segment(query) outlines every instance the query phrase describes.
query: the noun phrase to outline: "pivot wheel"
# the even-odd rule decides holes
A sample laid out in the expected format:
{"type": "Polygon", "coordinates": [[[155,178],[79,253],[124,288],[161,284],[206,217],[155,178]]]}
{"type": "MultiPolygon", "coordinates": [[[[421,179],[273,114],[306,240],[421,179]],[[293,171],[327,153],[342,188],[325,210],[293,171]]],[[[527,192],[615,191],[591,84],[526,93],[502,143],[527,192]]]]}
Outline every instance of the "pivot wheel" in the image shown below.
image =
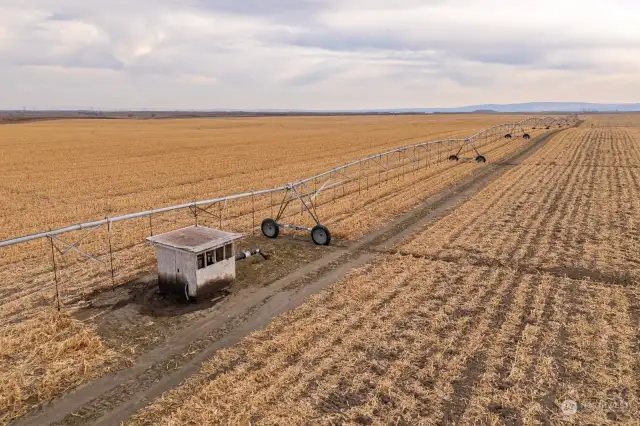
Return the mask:
{"type": "Polygon", "coordinates": [[[506,139],[511,139],[512,137],[512,135],[511,134],[507,134],[503,137],[506,139]]]}
{"type": "Polygon", "coordinates": [[[475,159],[476,162],[479,163],[486,163],[486,158],[484,156],[480,155],[478,155],[475,159]]]}
{"type": "Polygon", "coordinates": [[[527,140],[530,139],[530,135],[526,133],[523,135],[523,139],[527,140]]]}
{"type": "Polygon", "coordinates": [[[459,161],[459,157],[456,155],[452,155],[447,158],[451,161],[459,161]]]}
{"type": "Polygon", "coordinates": [[[325,226],[321,225],[316,225],[311,232],[311,237],[313,241],[316,245],[329,245],[331,240],[331,235],[329,231],[325,226]]]}
{"type": "Polygon", "coordinates": [[[279,233],[279,226],[275,220],[268,218],[262,221],[261,228],[262,232],[265,237],[274,239],[278,237],[279,233]]]}

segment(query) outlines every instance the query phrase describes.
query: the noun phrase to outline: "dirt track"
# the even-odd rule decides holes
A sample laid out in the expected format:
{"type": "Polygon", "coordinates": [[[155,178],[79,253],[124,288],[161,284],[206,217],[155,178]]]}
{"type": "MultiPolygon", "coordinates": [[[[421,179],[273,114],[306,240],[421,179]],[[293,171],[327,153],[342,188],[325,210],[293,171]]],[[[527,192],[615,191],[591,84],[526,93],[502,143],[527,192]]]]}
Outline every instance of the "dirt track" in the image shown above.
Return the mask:
{"type": "MultiPolygon", "coordinates": [[[[367,262],[379,251],[386,251],[401,239],[447,214],[461,202],[466,201],[504,173],[540,149],[553,134],[532,141],[526,149],[502,162],[479,168],[477,172],[381,229],[345,247],[339,247],[284,277],[262,288],[246,288],[230,295],[213,310],[182,332],[167,339],[165,343],[139,357],[131,368],[89,384],[56,401],[37,413],[17,423],[22,425],[61,424],[82,424],[91,422],[108,425],[120,423],[168,389],[173,388],[199,369],[202,362],[218,350],[232,345],[251,332],[268,324],[272,318],[301,304],[308,296],[317,292],[355,268],[367,262]]],[[[448,411],[455,413],[456,407],[451,407],[448,411]]]]}

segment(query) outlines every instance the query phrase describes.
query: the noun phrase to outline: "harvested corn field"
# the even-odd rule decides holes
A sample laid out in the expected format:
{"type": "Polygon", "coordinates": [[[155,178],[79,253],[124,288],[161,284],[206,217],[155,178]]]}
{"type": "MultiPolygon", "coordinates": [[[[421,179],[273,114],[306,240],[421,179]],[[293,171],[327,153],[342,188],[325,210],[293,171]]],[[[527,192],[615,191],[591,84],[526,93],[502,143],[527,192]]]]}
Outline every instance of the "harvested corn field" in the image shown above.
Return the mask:
{"type": "MultiPolygon", "coordinates": [[[[147,208],[161,196],[164,204],[181,201],[193,187],[180,179],[197,177],[197,189],[215,182],[210,192],[192,194],[203,197],[223,191],[280,183],[381,149],[436,137],[463,135],[508,118],[497,116],[441,117],[398,117],[333,119],[261,119],[246,121],[261,130],[247,134],[239,120],[196,120],[156,122],[155,133],[147,122],[39,122],[0,128],[4,132],[16,132],[3,140],[7,196],[13,201],[2,205],[9,209],[3,217],[3,232],[32,231],[36,222],[67,225],[64,221],[139,208],[147,208]],[[284,145],[273,144],[274,150],[287,155],[292,168],[271,170],[277,164],[272,156],[261,167],[239,154],[246,139],[257,138],[254,153],[270,141],[256,136],[265,131],[272,137],[282,130],[284,145]],[[208,150],[210,157],[236,158],[237,165],[226,163],[224,168],[213,168],[204,160],[194,171],[174,167],[177,178],[166,175],[169,158],[184,155],[179,165],[193,160],[193,151],[208,150]],[[322,146],[319,162],[313,162],[315,169],[306,169],[301,165],[315,142],[322,146]],[[343,132],[361,141],[362,145],[347,143],[347,137],[334,141],[335,132],[343,132]],[[97,168],[108,175],[106,180],[88,178],[97,168]],[[157,146],[149,146],[152,135],[162,135],[157,146]],[[31,152],[30,164],[19,164],[26,153],[31,152]],[[140,142],[121,135],[129,133],[140,135],[140,142]],[[105,170],[118,164],[123,166],[111,175],[105,170]],[[179,140],[187,129],[198,135],[179,140]],[[208,146],[208,136],[224,147],[208,146]],[[105,190],[107,182],[119,191],[105,190]],[[38,202],[27,207],[27,197],[38,202]],[[209,169],[214,175],[201,180],[209,169]],[[230,142],[226,146],[222,135],[228,135],[230,142]],[[100,192],[106,198],[90,197],[100,192]],[[35,186],[25,189],[26,181],[35,186]],[[106,208],[101,203],[119,206],[106,208]],[[53,207],[44,208],[40,201],[53,207]]],[[[130,358],[140,355],[139,345],[148,348],[196,317],[197,313],[177,321],[164,321],[162,333],[155,335],[149,325],[163,322],[130,309],[114,318],[113,313],[126,307],[141,289],[129,284],[140,275],[156,272],[152,249],[143,243],[146,236],[192,223],[193,217],[177,215],[116,225],[112,235],[104,229],[91,229],[66,236],[67,242],[56,240],[34,242],[18,248],[3,248],[0,275],[2,283],[2,338],[5,349],[2,375],[7,378],[7,396],[0,407],[3,421],[17,417],[89,380],[132,363],[130,358]],[[115,323],[123,335],[121,342],[109,335],[109,346],[100,338],[107,328],[111,334],[115,323]],[[37,339],[19,330],[42,330],[37,339]],[[109,303],[96,300],[100,296],[114,292],[109,303]],[[52,313],[59,300],[63,313],[52,313]],[[136,335],[134,343],[125,335],[136,335]],[[122,285],[117,294],[113,288],[122,285]]],[[[477,170],[476,164],[445,161],[448,153],[441,145],[419,154],[417,167],[401,156],[399,165],[381,172],[362,172],[356,180],[322,195],[318,209],[339,238],[356,238],[384,224],[393,217],[477,170]]],[[[523,139],[505,140],[499,135],[480,144],[492,163],[523,148],[523,139]]],[[[224,221],[204,215],[198,219],[200,224],[229,229],[256,231],[251,217],[235,218],[231,211],[224,221]]],[[[270,201],[261,208],[268,210],[274,208],[270,201]]],[[[533,137],[546,132],[530,130],[533,137]]]]}
{"type": "MultiPolygon", "coordinates": [[[[283,139],[293,146],[272,145],[273,151],[290,153],[297,156],[282,162],[269,157],[259,168],[253,163],[260,160],[245,161],[238,155],[238,145],[247,138],[253,138],[253,124],[266,133],[279,119],[248,120],[249,130],[244,133],[235,127],[239,120],[223,120],[213,125],[205,122],[185,120],[192,126],[222,126],[222,130],[211,132],[219,138],[218,132],[227,132],[234,143],[219,149],[209,147],[212,157],[217,155],[237,159],[238,164],[227,164],[222,168],[214,168],[207,162],[199,159],[196,163],[213,173],[227,173],[224,177],[212,177],[205,182],[199,178],[205,175],[200,169],[193,171],[198,178],[196,187],[205,188],[212,182],[223,185],[219,190],[190,195],[180,191],[177,196],[169,195],[154,184],[150,186],[140,183],[140,192],[128,192],[127,199],[136,200],[134,204],[126,203],[111,212],[122,212],[125,207],[149,208],[154,201],[160,203],[159,199],[151,199],[147,204],[147,192],[156,197],[164,197],[164,203],[186,201],[197,195],[204,197],[219,194],[220,190],[239,191],[258,185],[263,186],[280,184],[346,159],[346,155],[356,156],[369,154],[375,150],[416,140],[416,136],[399,138],[407,127],[412,132],[424,132],[424,124],[416,118],[404,118],[389,122],[390,118],[384,117],[379,124],[370,117],[349,119],[355,140],[360,132],[367,131],[366,136],[360,139],[362,145],[347,143],[346,137],[339,140],[338,144],[327,149],[334,154],[326,154],[323,139],[318,142],[322,147],[322,162],[312,161],[313,170],[304,165],[313,146],[297,147],[296,143],[315,143],[316,137],[306,138],[311,130],[305,126],[307,120],[318,127],[319,138],[334,136],[336,131],[343,131],[346,125],[338,119],[299,119],[305,123],[299,124],[293,119],[283,119],[279,125],[293,129],[284,130],[283,139]],[[333,124],[326,120],[337,120],[337,129],[320,127],[333,124]],[[289,164],[288,169],[271,170],[281,164],[289,164]],[[396,132],[395,139],[391,139],[391,129],[396,132]],[[342,145],[350,145],[346,152],[342,149],[342,145]],[[365,130],[358,130],[360,125],[365,130]]],[[[342,182],[330,182],[336,186],[321,193],[317,198],[316,203],[319,215],[337,237],[347,239],[355,239],[383,224],[394,216],[414,206],[424,199],[476,170],[477,166],[472,163],[447,162],[446,158],[451,152],[452,146],[440,145],[417,153],[418,166],[411,164],[411,159],[403,156],[394,159],[395,165],[377,170],[358,170],[355,176],[344,177],[342,182]]],[[[62,284],[61,300],[63,305],[72,304],[90,293],[131,281],[141,274],[154,271],[153,250],[143,242],[147,236],[194,224],[194,217],[191,211],[171,212],[119,223],[110,228],[98,227],[84,231],[71,232],[65,235],[65,242],[56,240],[55,245],[64,251],[64,256],[57,256],[59,280],[62,284]],[[76,241],[81,243],[80,252],[69,246],[76,241]],[[100,261],[95,263],[88,255],[100,261]]],[[[23,315],[23,309],[18,307],[35,301],[34,296],[50,299],[55,294],[51,277],[51,247],[41,241],[33,241],[24,246],[4,248],[1,263],[0,280],[15,284],[19,287],[10,289],[5,315],[23,315]]],[[[261,219],[274,215],[281,197],[267,196],[259,196],[233,203],[219,203],[196,213],[195,222],[202,225],[252,234],[256,232],[261,219]]],[[[70,187],[78,191],[69,193],[68,199],[80,207],[71,209],[65,207],[58,199],[47,198],[47,202],[55,202],[68,216],[51,218],[49,223],[70,225],[60,221],[74,219],[79,220],[81,214],[86,214],[85,219],[96,213],[95,203],[85,203],[88,190],[102,194],[109,200],[120,200],[119,196],[111,197],[104,187],[78,186],[70,186],[66,172],[68,168],[60,171],[60,176],[51,171],[51,184],[58,185],[57,190],[45,188],[45,192],[54,194],[61,190],[60,196],[70,187]]],[[[115,146],[107,145],[111,156],[125,155],[133,161],[142,161],[144,165],[128,167],[119,179],[130,179],[126,173],[141,173],[150,179],[166,172],[166,159],[159,160],[153,155],[141,151],[139,155],[129,155],[127,150],[115,151],[122,149],[119,142],[115,146]],[[142,171],[146,167],[151,168],[148,173],[142,171]]],[[[499,136],[483,141],[482,149],[491,161],[497,161],[523,148],[523,139],[506,140],[499,136]]],[[[459,135],[463,132],[492,123],[493,115],[483,122],[471,116],[470,121],[459,127],[449,126],[448,122],[457,123],[460,119],[446,117],[427,134],[435,136],[459,135]]],[[[308,216],[304,216],[302,206],[289,209],[286,216],[305,226],[313,225],[308,216]]],[[[5,217],[8,221],[6,229],[22,229],[12,225],[12,220],[31,220],[32,214],[24,215],[18,217],[9,211],[5,217]]],[[[86,173],[93,168],[95,159],[91,150],[86,164],[71,173],[86,173]]],[[[182,150],[175,140],[166,143],[173,147],[166,155],[170,158],[176,151],[191,157],[191,150],[182,150]]],[[[17,188],[24,179],[16,166],[9,179],[17,188]]],[[[264,151],[259,145],[269,142],[257,136],[258,141],[252,152],[255,156],[264,151]]],[[[174,180],[164,177],[160,179],[161,185],[172,187],[174,180]]],[[[309,191],[323,187],[323,181],[309,183],[309,191]]],[[[33,206],[37,214],[51,213],[50,209],[33,206]]],[[[147,134],[139,146],[154,151],[149,146],[147,134]]],[[[101,126],[123,126],[121,123],[100,125],[93,132],[100,132],[101,126]]],[[[532,130],[531,134],[535,136],[545,133],[543,129],[532,130]]],[[[206,135],[194,143],[207,145],[206,135]]],[[[29,126],[57,125],[57,123],[36,123],[29,126]]],[[[173,126],[172,122],[161,122],[158,126],[173,126]]],[[[111,179],[110,185],[126,187],[111,179]]],[[[113,129],[103,127],[102,132],[109,134],[113,129]]],[[[7,203],[8,208],[15,208],[18,204],[7,203]]],[[[88,123],[80,122],[77,126],[81,129],[88,123]]],[[[181,174],[191,176],[190,172],[182,170],[181,174]]],[[[181,191],[190,186],[180,184],[181,191]]],[[[178,138],[170,133],[165,138],[178,138]]],[[[96,137],[96,141],[104,142],[101,138],[96,137]]],[[[119,157],[110,161],[121,161],[119,157]]],[[[76,178],[86,182],[82,176],[76,178]]],[[[162,149],[158,155],[165,155],[162,149]]],[[[423,119],[432,122],[433,118],[423,119]]]]}
{"type": "Polygon", "coordinates": [[[103,374],[130,364],[129,360],[104,345],[94,327],[74,319],[63,313],[43,311],[33,318],[19,323],[5,324],[0,329],[0,370],[2,377],[0,384],[0,424],[5,424],[10,420],[23,415],[40,404],[103,374]]]}
{"type": "Polygon", "coordinates": [[[391,254],[380,254],[375,260],[228,349],[217,352],[199,372],[131,418],[130,424],[303,424],[307,423],[412,424],[635,424],[640,416],[640,336],[637,331],[640,317],[639,265],[636,258],[640,236],[636,231],[637,194],[638,140],[632,128],[571,129],[554,137],[547,145],[441,220],[401,242],[391,254]]]}
{"type": "Polygon", "coordinates": [[[153,120],[64,120],[0,126],[0,240],[43,230],[42,223],[55,228],[75,223],[153,208],[280,185],[364,156],[420,141],[466,136],[493,125],[523,119],[517,116],[491,115],[449,115],[445,116],[319,117],[153,120]]]}
{"type": "Polygon", "coordinates": [[[637,113],[620,113],[610,114],[604,113],[585,116],[583,127],[613,127],[638,128],[640,125],[640,113],[636,112],[637,113]]]}
{"type": "Polygon", "coordinates": [[[557,136],[534,157],[530,158],[477,197],[434,226],[429,234],[423,234],[400,249],[413,254],[499,266],[524,267],[615,284],[628,285],[640,280],[640,226],[637,213],[640,208],[640,138],[625,129],[572,129],[557,136]]]}
{"type": "MultiPolygon", "coordinates": [[[[564,400],[573,399],[584,403],[605,402],[621,408],[617,419],[631,421],[639,412],[621,409],[637,405],[637,357],[635,320],[632,309],[639,299],[623,288],[542,275],[525,274],[511,269],[485,267],[396,256],[383,256],[370,266],[354,272],[351,277],[311,299],[304,306],[279,318],[264,330],[250,336],[232,349],[220,352],[180,388],[170,392],[134,418],[131,424],[290,424],[319,423],[450,424],[471,424],[556,422],[564,418],[559,408],[564,400]]],[[[599,425],[607,421],[611,405],[581,413],[581,420],[599,425]]]]}

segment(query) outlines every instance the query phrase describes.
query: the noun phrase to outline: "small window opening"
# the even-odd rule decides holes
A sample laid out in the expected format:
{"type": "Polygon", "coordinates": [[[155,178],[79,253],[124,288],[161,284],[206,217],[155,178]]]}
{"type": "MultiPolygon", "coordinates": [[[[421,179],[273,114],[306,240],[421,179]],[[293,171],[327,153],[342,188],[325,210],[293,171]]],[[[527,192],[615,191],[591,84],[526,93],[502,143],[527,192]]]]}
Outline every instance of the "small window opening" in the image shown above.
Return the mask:
{"type": "Polygon", "coordinates": [[[206,259],[206,266],[209,266],[215,263],[215,255],[214,251],[210,251],[205,254],[206,259]]]}
{"type": "Polygon", "coordinates": [[[224,260],[224,247],[220,247],[215,250],[216,254],[216,262],[220,262],[224,260]]]}
{"type": "Polygon", "coordinates": [[[225,245],[225,259],[230,259],[232,256],[233,258],[233,245],[232,243],[225,245]]]}
{"type": "Polygon", "coordinates": [[[205,263],[204,254],[199,254],[197,257],[197,269],[201,269],[205,268],[205,263]]]}

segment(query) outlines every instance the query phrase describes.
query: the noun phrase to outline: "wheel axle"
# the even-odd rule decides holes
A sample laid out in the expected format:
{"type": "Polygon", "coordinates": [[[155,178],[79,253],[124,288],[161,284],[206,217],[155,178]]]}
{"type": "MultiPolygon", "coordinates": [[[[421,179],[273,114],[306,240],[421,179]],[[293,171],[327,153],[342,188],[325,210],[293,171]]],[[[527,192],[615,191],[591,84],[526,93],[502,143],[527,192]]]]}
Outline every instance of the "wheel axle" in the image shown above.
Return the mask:
{"type": "Polygon", "coordinates": [[[270,218],[262,220],[261,228],[263,235],[268,238],[273,239],[277,238],[279,236],[280,228],[291,229],[299,231],[310,231],[312,241],[317,245],[329,245],[331,241],[331,234],[327,227],[321,224],[318,224],[312,228],[286,224],[281,224],[270,218]]]}

